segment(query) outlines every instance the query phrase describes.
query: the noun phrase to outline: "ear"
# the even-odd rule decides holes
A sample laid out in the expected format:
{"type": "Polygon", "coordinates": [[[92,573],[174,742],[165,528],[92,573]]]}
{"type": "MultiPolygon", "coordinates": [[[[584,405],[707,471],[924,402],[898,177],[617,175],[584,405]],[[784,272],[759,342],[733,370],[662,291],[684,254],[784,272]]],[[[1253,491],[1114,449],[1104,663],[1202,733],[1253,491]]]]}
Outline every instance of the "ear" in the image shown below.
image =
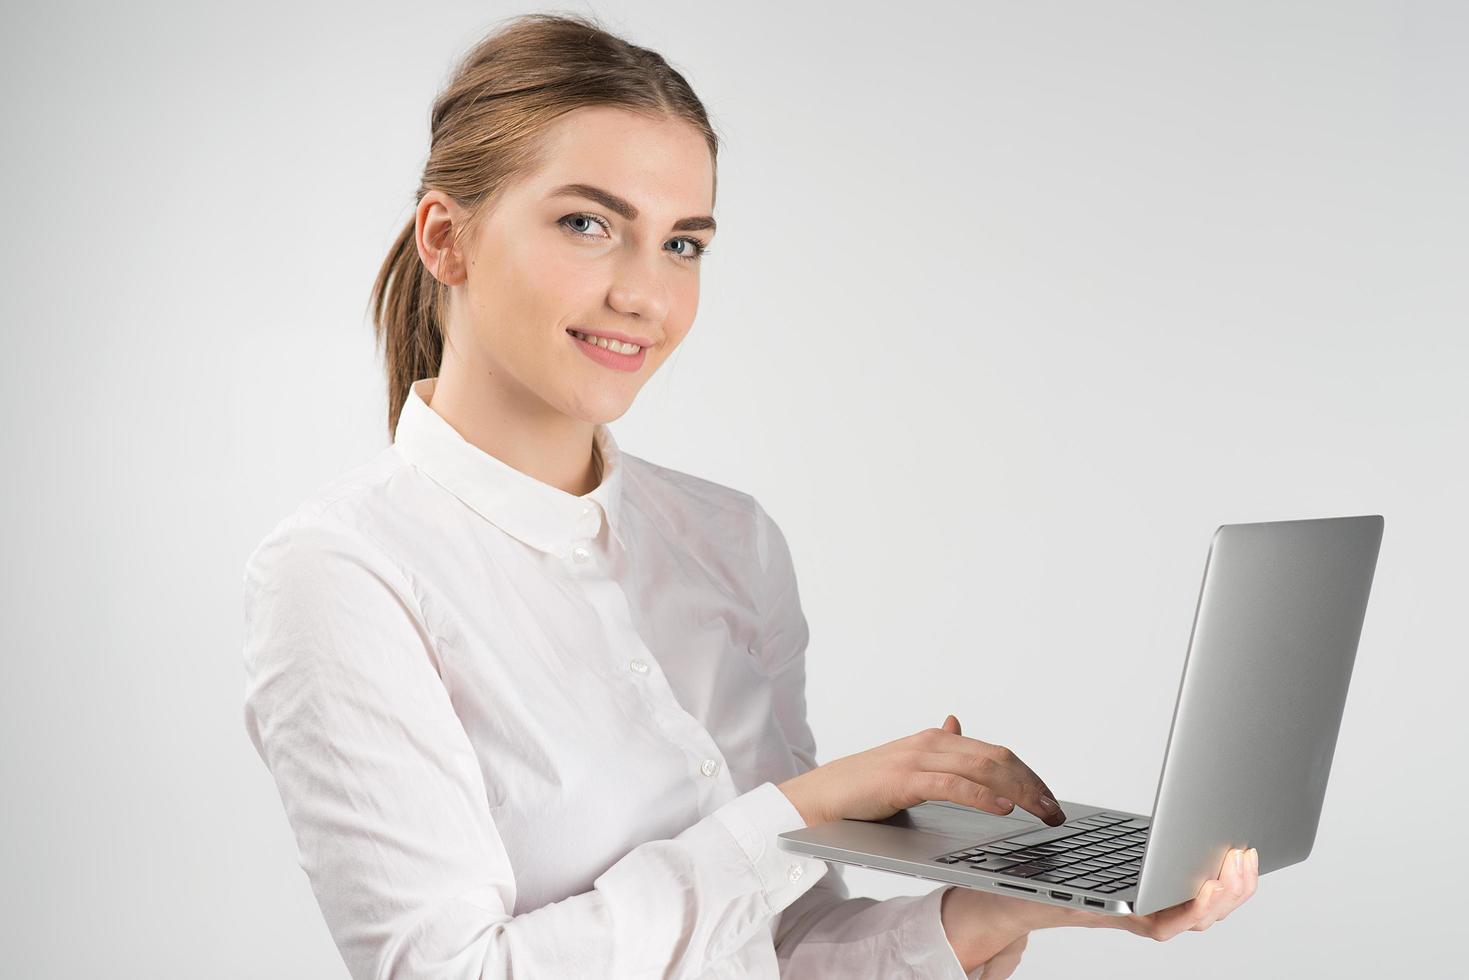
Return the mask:
{"type": "Polygon", "coordinates": [[[466,281],[467,275],[466,257],[462,252],[462,242],[457,247],[453,239],[463,226],[467,216],[461,207],[441,191],[431,189],[420,199],[415,214],[415,234],[417,250],[424,267],[440,282],[446,285],[459,285],[466,281]]]}

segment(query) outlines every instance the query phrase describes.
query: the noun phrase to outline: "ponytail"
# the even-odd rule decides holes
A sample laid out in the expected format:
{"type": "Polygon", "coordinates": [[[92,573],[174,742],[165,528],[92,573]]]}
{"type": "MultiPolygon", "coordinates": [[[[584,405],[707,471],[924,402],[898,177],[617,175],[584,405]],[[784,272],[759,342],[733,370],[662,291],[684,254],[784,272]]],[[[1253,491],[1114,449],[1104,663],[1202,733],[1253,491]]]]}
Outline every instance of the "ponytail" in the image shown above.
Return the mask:
{"type": "Polygon", "coordinates": [[[443,286],[422,263],[417,251],[415,236],[415,220],[411,219],[390,250],[377,275],[370,298],[376,342],[383,351],[388,384],[388,428],[390,439],[395,436],[397,422],[413,381],[436,375],[442,358],[443,340],[440,318],[443,286]]]}

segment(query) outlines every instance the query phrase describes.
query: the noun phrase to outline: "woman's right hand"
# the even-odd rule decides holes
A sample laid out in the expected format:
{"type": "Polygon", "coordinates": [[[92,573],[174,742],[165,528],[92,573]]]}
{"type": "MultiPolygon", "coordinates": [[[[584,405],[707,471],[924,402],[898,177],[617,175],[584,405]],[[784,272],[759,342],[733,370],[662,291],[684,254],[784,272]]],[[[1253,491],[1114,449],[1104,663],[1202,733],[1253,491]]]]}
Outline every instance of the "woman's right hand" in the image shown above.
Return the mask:
{"type": "Polygon", "coordinates": [[[941,728],[931,728],[811,769],[778,785],[810,826],[839,819],[881,820],[903,809],[931,800],[950,801],[1000,815],[1011,813],[1017,805],[1054,827],[1066,820],[1047,785],[1008,748],[961,735],[958,719],[950,714],[941,728]]]}

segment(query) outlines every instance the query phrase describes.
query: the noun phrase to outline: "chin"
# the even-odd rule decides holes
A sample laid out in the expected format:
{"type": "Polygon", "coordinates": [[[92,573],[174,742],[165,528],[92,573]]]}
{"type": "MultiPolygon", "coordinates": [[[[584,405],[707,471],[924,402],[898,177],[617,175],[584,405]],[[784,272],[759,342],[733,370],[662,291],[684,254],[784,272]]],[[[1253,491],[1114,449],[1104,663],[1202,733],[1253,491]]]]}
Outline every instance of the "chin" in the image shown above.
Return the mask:
{"type": "Polygon", "coordinates": [[[607,424],[623,416],[631,407],[632,399],[607,398],[593,398],[579,401],[575,409],[566,413],[590,424],[607,424]]]}

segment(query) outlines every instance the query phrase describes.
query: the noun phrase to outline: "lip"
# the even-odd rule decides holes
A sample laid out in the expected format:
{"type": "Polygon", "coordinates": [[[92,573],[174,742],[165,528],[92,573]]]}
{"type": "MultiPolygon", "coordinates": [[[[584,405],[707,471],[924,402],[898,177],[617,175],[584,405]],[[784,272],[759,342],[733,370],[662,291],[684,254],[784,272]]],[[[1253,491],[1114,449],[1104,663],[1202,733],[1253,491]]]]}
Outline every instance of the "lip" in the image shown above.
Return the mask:
{"type": "Polygon", "coordinates": [[[643,346],[634,354],[630,355],[617,352],[582,340],[574,336],[568,331],[567,336],[580,351],[592,360],[605,367],[622,372],[635,372],[641,369],[645,361],[648,348],[643,346]]]}
{"type": "Polygon", "coordinates": [[[568,333],[573,330],[590,335],[635,344],[645,349],[654,345],[653,341],[619,332],[603,330],[595,330],[578,327],[567,328],[568,333]]]}

